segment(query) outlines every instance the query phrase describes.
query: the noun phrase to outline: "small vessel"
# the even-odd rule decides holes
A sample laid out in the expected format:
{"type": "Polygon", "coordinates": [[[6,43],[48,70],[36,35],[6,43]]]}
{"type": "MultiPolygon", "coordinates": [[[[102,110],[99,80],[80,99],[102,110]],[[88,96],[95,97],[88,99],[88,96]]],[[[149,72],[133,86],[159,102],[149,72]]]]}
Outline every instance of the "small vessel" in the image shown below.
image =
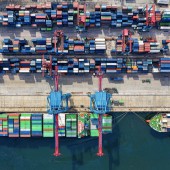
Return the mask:
{"type": "Polygon", "coordinates": [[[147,123],[148,122],[150,127],[156,131],[159,132],[170,132],[170,113],[161,113],[157,114],[150,119],[149,122],[147,119],[147,123]]]}

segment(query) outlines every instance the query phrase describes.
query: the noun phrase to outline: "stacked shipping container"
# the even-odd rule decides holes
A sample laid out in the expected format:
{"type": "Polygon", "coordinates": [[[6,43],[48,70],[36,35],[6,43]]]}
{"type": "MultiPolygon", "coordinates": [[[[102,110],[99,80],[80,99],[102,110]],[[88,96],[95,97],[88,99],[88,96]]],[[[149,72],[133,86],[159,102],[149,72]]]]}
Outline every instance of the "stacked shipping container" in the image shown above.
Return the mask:
{"type": "Polygon", "coordinates": [[[75,114],[66,114],[66,137],[77,137],[77,115],[75,114]]]}
{"type": "Polygon", "coordinates": [[[0,136],[8,136],[8,122],[7,115],[5,114],[0,114],[0,136]]]}
{"type": "Polygon", "coordinates": [[[31,124],[32,136],[35,137],[42,137],[42,114],[35,113],[37,114],[32,114],[31,117],[31,124]]]}
{"type": "Polygon", "coordinates": [[[16,113],[12,114],[9,114],[8,117],[8,132],[9,132],[8,136],[11,137],[19,137],[20,128],[19,130],[20,124],[20,114],[16,113]]]}
{"type": "Polygon", "coordinates": [[[53,115],[44,114],[43,117],[43,137],[54,137],[54,120],[53,115]]]}
{"type": "Polygon", "coordinates": [[[25,114],[27,113],[23,114],[20,116],[20,137],[31,137],[31,114],[25,114]]]}

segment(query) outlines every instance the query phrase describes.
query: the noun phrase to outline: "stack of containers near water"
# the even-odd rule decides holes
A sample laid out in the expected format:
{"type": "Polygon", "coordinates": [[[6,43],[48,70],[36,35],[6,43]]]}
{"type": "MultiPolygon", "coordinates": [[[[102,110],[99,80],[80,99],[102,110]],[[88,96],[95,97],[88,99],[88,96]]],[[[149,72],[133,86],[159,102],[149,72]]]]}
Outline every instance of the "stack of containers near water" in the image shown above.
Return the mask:
{"type": "Polygon", "coordinates": [[[112,133],[112,116],[110,115],[104,114],[102,118],[102,133],[106,134],[107,133],[112,133]]]}
{"type": "Polygon", "coordinates": [[[117,71],[117,67],[118,63],[117,65],[117,59],[115,58],[109,58],[111,59],[107,59],[106,73],[116,73],[117,71]]]}
{"type": "Polygon", "coordinates": [[[30,61],[20,61],[20,68],[19,73],[29,73],[30,71],[30,61]]]}
{"type": "Polygon", "coordinates": [[[155,12],[156,23],[159,23],[161,20],[161,11],[157,10],[155,12]]]}
{"type": "Polygon", "coordinates": [[[133,44],[132,48],[134,53],[138,53],[139,51],[139,43],[138,39],[134,38],[136,39],[133,39],[133,44]]]}
{"type": "Polygon", "coordinates": [[[15,25],[15,19],[14,12],[12,11],[8,11],[8,21],[9,25],[15,25]]]}
{"type": "Polygon", "coordinates": [[[2,62],[0,62],[2,67],[1,72],[2,73],[8,73],[10,69],[10,64],[9,59],[6,59],[4,58],[0,60],[2,62]]]}
{"type": "Polygon", "coordinates": [[[96,5],[95,8],[95,23],[96,27],[100,27],[101,25],[101,7],[98,5],[96,5]]]}
{"type": "Polygon", "coordinates": [[[8,24],[8,13],[6,12],[3,13],[2,22],[3,20],[2,24],[3,26],[7,26],[8,24]]]}
{"type": "Polygon", "coordinates": [[[89,73],[90,71],[89,64],[90,66],[89,60],[85,59],[84,64],[84,71],[85,73],[89,73]]]}
{"type": "Polygon", "coordinates": [[[138,71],[139,73],[143,73],[143,61],[141,60],[137,60],[136,63],[137,63],[138,71]]]}
{"type": "Polygon", "coordinates": [[[19,120],[20,114],[16,113],[12,113],[14,114],[9,114],[8,117],[8,136],[11,137],[19,137],[19,120]]]}
{"type": "Polygon", "coordinates": [[[43,53],[47,52],[46,45],[46,38],[35,38],[37,39],[32,39],[32,41],[35,45],[35,51],[38,53],[43,53]]]}
{"type": "Polygon", "coordinates": [[[31,23],[30,15],[30,11],[24,11],[24,24],[26,25],[30,25],[31,23]]]}
{"type": "Polygon", "coordinates": [[[42,70],[42,59],[36,59],[36,71],[37,73],[41,73],[42,72],[41,68],[42,70]]]}
{"type": "Polygon", "coordinates": [[[95,136],[99,136],[98,129],[98,114],[91,114],[90,117],[90,136],[95,137],[95,136]]]}
{"type": "Polygon", "coordinates": [[[101,65],[100,63],[101,67],[101,69],[104,73],[106,71],[107,61],[107,59],[105,58],[101,58],[101,65]]]}
{"type": "Polygon", "coordinates": [[[74,15],[73,17],[74,12],[73,9],[69,9],[68,12],[68,26],[72,27],[74,23],[73,20],[74,22],[74,15]]]}
{"type": "Polygon", "coordinates": [[[8,115],[6,114],[0,114],[0,136],[8,136],[8,120],[7,122],[8,118],[8,115]]]}
{"type": "Polygon", "coordinates": [[[35,16],[35,24],[38,26],[45,26],[46,24],[46,22],[47,14],[41,13],[36,13],[35,16]]]}
{"type": "Polygon", "coordinates": [[[111,6],[102,5],[101,8],[101,24],[103,25],[107,24],[105,25],[110,25],[112,18],[111,13],[108,9],[109,7],[109,10],[111,6]]]}
{"type": "Polygon", "coordinates": [[[58,130],[59,136],[65,136],[65,113],[60,113],[58,118],[59,124],[58,130]]]}
{"type": "Polygon", "coordinates": [[[131,26],[133,23],[132,17],[133,15],[132,11],[132,7],[123,7],[122,10],[122,14],[123,12],[122,17],[122,26],[124,27],[131,26]]]}
{"type": "Polygon", "coordinates": [[[160,61],[160,72],[170,72],[170,58],[161,58],[160,61]]]}
{"type": "Polygon", "coordinates": [[[31,137],[31,114],[26,113],[22,113],[20,116],[20,137],[31,137]]]}
{"type": "Polygon", "coordinates": [[[95,70],[95,60],[94,59],[90,59],[89,63],[90,67],[89,69],[91,70],[89,71],[93,73],[95,70]]]}
{"type": "Polygon", "coordinates": [[[68,6],[66,2],[63,2],[62,5],[62,22],[63,26],[68,26],[68,6]]]}
{"type": "Polygon", "coordinates": [[[134,73],[137,73],[138,72],[138,68],[136,60],[133,60],[132,63],[132,71],[130,72],[134,73]]]}
{"type": "Polygon", "coordinates": [[[11,73],[13,73],[14,74],[19,72],[19,64],[20,60],[17,58],[13,58],[11,59],[10,60],[10,68],[11,66],[10,70],[11,68],[11,73]]]}
{"type": "Polygon", "coordinates": [[[148,52],[146,53],[150,52],[150,43],[148,42],[144,42],[144,48],[145,52],[148,52]]]}
{"type": "Polygon", "coordinates": [[[116,16],[117,21],[116,22],[116,27],[118,28],[122,27],[122,15],[123,17],[122,9],[117,9],[116,16]]]}
{"type": "Polygon", "coordinates": [[[74,39],[70,38],[68,40],[68,44],[69,54],[74,54],[74,39]]]}
{"type": "Polygon", "coordinates": [[[170,29],[170,10],[169,9],[165,9],[162,14],[162,16],[161,20],[159,24],[160,25],[160,29],[165,30],[163,29],[168,30],[170,29]]]}
{"type": "Polygon", "coordinates": [[[57,5],[57,26],[62,26],[62,5],[57,5]]]}
{"type": "Polygon", "coordinates": [[[74,53],[77,54],[84,54],[84,42],[81,40],[75,40],[74,43],[74,53]]]}
{"type": "Polygon", "coordinates": [[[42,137],[42,114],[36,113],[37,114],[32,114],[31,117],[31,125],[32,133],[32,137],[42,137]]]}
{"type": "Polygon", "coordinates": [[[96,54],[104,54],[106,51],[106,43],[105,38],[96,38],[95,40],[95,44],[96,54]]]}
{"type": "Polygon", "coordinates": [[[67,73],[68,71],[68,60],[58,60],[57,64],[58,66],[58,72],[61,73],[67,73]]]}
{"type": "Polygon", "coordinates": [[[8,54],[9,50],[10,45],[12,45],[12,40],[11,42],[10,38],[5,38],[3,41],[3,47],[2,48],[3,52],[7,52],[8,54]]]}
{"type": "MultiPolygon", "coordinates": [[[[95,27],[95,13],[94,12],[90,12],[90,16],[89,16],[89,25],[90,27],[95,27]]],[[[87,25],[88,25],[88,22],[87,22],[87,25]]],[[[88,19],[88,18],[87,19],[88,19]]],[[[87,20],[88,21],[88,20],[87,20]]]]}
{"type": "Polygon", "coordinates": [[[122,66],[123,60],[123,58],[117,58],[117,68],[116,69],[117,73],[121,73],[123,65],[122,66]]]}
{"type": "Polygon", "coordinates": [[[77,137],[77,114],[66,114],[66,137],[77,137]]]}
{"type": "Polygon", "coordinates": [[[142,41],[138,41],[139,43],[139,53],[141,53],[145,52],[144,46],[144,42],[142,41]]]}
{"type": "Polygon", "coordinates": [[[126,65],[127,69],[127,73],[131,73],[132,71],[132,63],[129,59],[129,62],[127,59],[126,65]]]}
{"type": "MultiPolygon", "coordinates": [[[[117,53],[121,53],[122,51],[122,39],[123,38],[119,37],[116,39],[116,51],[117,53]]],[[[112,51],[114,51],[113,49],[112,51]]]]}
{"type": "Polygon", "coordinates": [[[150,42],[150,52],[148,53],[160,53],[160,43],[154,42],[150,42]]]}
{"type": "Polygon", "coordinates": [[[90,49],[90,54],[94,54],[95,52],[96,47],[95,42],[95,40],[90,40],[90,47],[89,45],[90,49]]]}
{"type": "Polygon", "coordinates": [[[53,115],[45,114],[43,114],[43,137],[54,137],[54,119],[53,115]]]}

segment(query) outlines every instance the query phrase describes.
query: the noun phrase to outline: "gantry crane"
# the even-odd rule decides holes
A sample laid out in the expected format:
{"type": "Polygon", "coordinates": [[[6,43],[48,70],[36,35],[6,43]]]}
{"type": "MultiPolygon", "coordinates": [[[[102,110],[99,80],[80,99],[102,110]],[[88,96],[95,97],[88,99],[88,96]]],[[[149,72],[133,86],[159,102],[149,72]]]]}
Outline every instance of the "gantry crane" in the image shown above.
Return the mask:
{"type": "Polygon", "coordinates": [[[56,30],[54,33],[53,41],[54,45],[55,53],[57,52],[57,43],[60,43],[60,46],[59,47],[62,52],[64,48],[64,34],[62,30],[56,30]]]}
{"type": "Polygon", "coordinates": [[[50,60],[45,59],[44,54],[42,57],[42,76],[44,77],[46,72],[48,72],[51,77],[52,75],[52,56],[50,56],[50,60]]]}
{"type": "Polygon", "coordinates": [[[56,66],[55,65],[55,69],[51,71],[53,76],[54,76],[54,90],[52,90],[47,98],[47,110],[48,114],[52,114],[54,115],[55,125],[55,149],[54,156],[59,156],[60,154],[59,149],[59,145],[58,128],[58,114],[60,113],[67,112],[69,108],[68,105],[68,101],[71,96],[68,92],[68,94],[62,94],[62,91],[59,91],[58,85],[59,81],[58,67],[56,66]]]}
{"type": "Polygon", "coordinates": [[[156,21],[155,6],[155,4],[154,4],[149,8],[148,4],[147,3],[146,6],[144,9],[146,17],[146,26],[141,30],[144,31],[149,31],[154,25],[155,27],[156,21]]]}
{"type": "Polygon", "coordinates": [[[132,35],[130,31],[128,29],[124,29],[122,32],[122,52],[125,53],[126,45],[129,44],[129,52],[133,51],[132,50],[132,41],[133,43],[131,36],[132,35]]]}
{"type": "Polygon", "coordinates": [[[99,114],[98,125],[99,138],[98,141],[98,151],[97,155],[99,156],[103,156],[102,139],[102,115],[108,112],[110,112],[111,106],[110,108],[111,102],[110,103],[111,98],[111,94],[107,92],[103,91],[102,90],[102,83],[103,73],[101,69],[99,66],[97,74],[99,80],[98,85],[98,91],[93,94],[90,95],[90,110],[92,113],[99,114]]]}

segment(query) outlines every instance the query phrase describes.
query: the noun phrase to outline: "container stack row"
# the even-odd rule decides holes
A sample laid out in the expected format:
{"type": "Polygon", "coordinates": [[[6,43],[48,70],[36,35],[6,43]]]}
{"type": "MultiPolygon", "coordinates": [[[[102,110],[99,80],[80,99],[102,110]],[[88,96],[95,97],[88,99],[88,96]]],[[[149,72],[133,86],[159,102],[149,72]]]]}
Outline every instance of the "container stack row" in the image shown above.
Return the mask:
{"type": "MultiPolygon", "coordinates": [[[[16,113],[10,113],[8,114],[0,114],[0,136],[17,137],[54,137],[55,127],[55,122],[53,118],[53,115],[37,113],[20,113],[22,114],[16,113]]],[[[76,137],[81,138],[87,136],[98,136],[98,115],[96,114],[84,113],[74,114],[70,113],[64,114],[66,113],[60,113],[58,119],[59,123],[59,127],[58,132],[60,137],[76,137]]],[[[105,114],[102,119],[103,134],[110,133],[112,132],[112,116],[105,114]]]]}
{"type": "Polygon", "coordinates": [[[59,127],[58,131],[59,135],[60,136],[64,137],[65,135],[66,124],[65,120],[66,114],[61,113],[60,115],[59,113],[59,118],[58,119],[59,123],[58,127],[59,127]]]}
{"type": "Polygon", "coordinates": [[[161,58],[160,65],[160,71],[161,73],[164,72],[162,73],[170,72],[170,58],[161,58]]]}
{"type": "Polygon", "coordinates": [[[99,136],[98,127],[98,118],[99,118],[98,114],[91,114],[90,117],[90,136],[94,137],[99,136]]]}
{"type": "MultiPolygon", "coordinates": [[[[68,59],[53,59],[52,65],[52,69],[54,70],[56,65],[58,66],[58,72],[60,73],[73,74],[90,73],[89,72],[93,73],[97,70],[100,65],[102,70],[102,71],[106,73],[154,73],[153,68],[155,68],[159,69],[161,60],[159,59],[136,59],[116,58],[108,58],[82,59],[75,59],[77,58],[71,59],[72,58],[68,59]]],[[[0,73],[14,73],[12,74],[19,73],[41,73],[42,67],[42,60],[40,59],[27,60],[13,59],[4,59],[0,60],[0,73]],[[13,61],[15,60],[16,62],[13,61]]],[[[47,61],[49,61],[48,58],[47,61]]]]}
{"type": "Polygon", "coordinates": [[[102,133],[112,133],[112,116],[110,115],[105,114],[104,116],[103,114],[102,123],[102,133]]]}
{"type": "Polygon", "coordinates": [[[54,137],[54,120],[53,115],[43,114],[43,137],[54,137]]]}
{"type": "Polygon", "coordinates": [[[77,114],[66,114],[66,137],[77,137],[77,114]]]}
{"type": "Polygon", "coordinates": [[[31,137],[31,114],[24,113],[26,114],[22,114],[20,117],[20,137],[31,137]]]}
{"type": "MultiPolygon", "coordinates": [[[[24,25],[30,25],[33,27],[39,27],[43,30],[50,30],[55,25],[59,26],[57,27],[64,26],[79,26],[82,31],[86,28],[97,27],[101,27],[99,26],[104,25],[110,26],[115,28],[126,27],[131,27],[138,30],[144,30],[146,26],[146,10],[145,6],[134,9],[131,7],[123,7],[121,8],[117,6],[113,5],[96,5],[94,10],[90,11],[86,11],[86,5],[79,4],[77,1],[72,4],[68,4],[64,2],[60,4],[47,3],[42,5],[41,4],[33,5],[29,5],[22,7],[19,5],[8,5],[5,12],[0,17],[0,22],[4,26],[11,26],[20,27],[24,25]]],[[[155,12],[156,26],[160,27],[160,29],[170,29],[168,24],[169,20],[165,18],[169,15],[169,9],[162,11],[156,9],[155,12]]]]}
{"type": "Polygon", "coordinates": [[[90,121],[89,122],[90,118],[90,117],[88,113],[81,113],[79,114],[78,115],[78,132],[77,130],[78,134],[78,138],[81,138],[85,136],[88,136],[90,131],[89,126],[90,128],[90,123],[89,125],[90,121]]]}
{"type": "Polygon", "coordinates": [[[16,113],[12,114],[11,113],[8,117],[8,133],[9,131],[8,136],[11,137],[19,137],[20,129],[20,114],[16,113]]]}
{"type": "Polygon", "coordinates": [[[8,120],[7,115],[3,114],[0,114],[0,136],[8,136],[8,120]]]}
{"type": "Polygon", "coordinates": [[[162,14],[161,20],[159,24],[160,25],[160,29],[164,29],[169,30],[170,28],[170,9],[165,9],[162,14]]]}
{"type": "Polygon", "coordinates": [[[42,114],[41,114],[35,113],[37,114],[32,114],[31,117],[31,124],[32,136],[35,137],[42,137],[42,131],[43,133],[42,128],[42,114]]]}

